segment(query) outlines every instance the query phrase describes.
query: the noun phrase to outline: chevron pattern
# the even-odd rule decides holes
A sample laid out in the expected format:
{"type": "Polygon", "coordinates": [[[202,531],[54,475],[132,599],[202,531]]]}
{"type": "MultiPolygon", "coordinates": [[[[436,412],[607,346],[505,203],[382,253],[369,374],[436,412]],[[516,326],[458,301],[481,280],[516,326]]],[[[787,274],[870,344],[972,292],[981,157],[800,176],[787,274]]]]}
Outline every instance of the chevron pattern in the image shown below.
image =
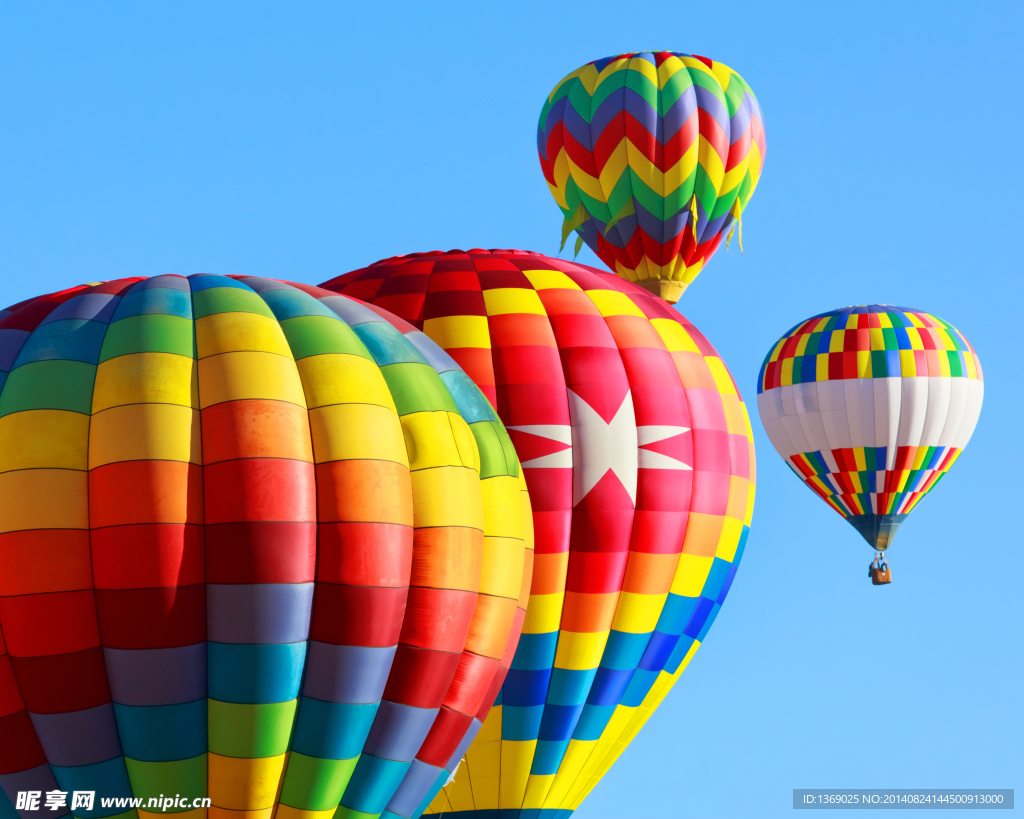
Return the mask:
{"type": "Polygon", "coordinates": [[[611,270],[674,303],[722,243],[741,222],[741,216],[758,182],[766,150],[762,113],[753,92],[741,76],[727,66],[703,57],[672,52],[626,53],[592,62],[567,75],[549,95],[541,112],[538,129],[538,155],[549,187],[564,216],[563,242],[572,231],[578,232],[577,251],[584,241],[611,270]]]}

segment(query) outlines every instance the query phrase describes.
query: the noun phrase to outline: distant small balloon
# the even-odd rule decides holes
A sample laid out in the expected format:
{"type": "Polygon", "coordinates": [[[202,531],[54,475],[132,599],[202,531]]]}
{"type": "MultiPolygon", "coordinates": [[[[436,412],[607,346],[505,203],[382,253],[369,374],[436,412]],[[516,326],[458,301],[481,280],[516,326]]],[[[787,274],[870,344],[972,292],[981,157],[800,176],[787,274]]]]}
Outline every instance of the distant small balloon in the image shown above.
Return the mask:
{"type": "Polygon", "coordinates": [[[567,75],[550,93],[541,112],[538,130],[538,155],[549,187],[564,216],[562,242],[575,230],[577,252],[584,241],[612,271],[671,302],[676,302],[726,237],[739,227],[737,238],[742,248],[741,216],[759,180],[766,149],[763,117],[755,95],[742,77],[724,64],[696,55],[662,51],[623,54],[591,62],[567,75]]]}
{"type": "Polygon", "coordinates": [[[940,481],[967,445],[980,415],[984,391],[980,361],[969,341],[949,323],[920,310],[878,304],[838,309],[801,322],[775,342],[763,364],[757,383],[759,416],[774,447],[807,486],[841,515],[877,550],[886,551],[899,526],[927,493],[940,481]]]}

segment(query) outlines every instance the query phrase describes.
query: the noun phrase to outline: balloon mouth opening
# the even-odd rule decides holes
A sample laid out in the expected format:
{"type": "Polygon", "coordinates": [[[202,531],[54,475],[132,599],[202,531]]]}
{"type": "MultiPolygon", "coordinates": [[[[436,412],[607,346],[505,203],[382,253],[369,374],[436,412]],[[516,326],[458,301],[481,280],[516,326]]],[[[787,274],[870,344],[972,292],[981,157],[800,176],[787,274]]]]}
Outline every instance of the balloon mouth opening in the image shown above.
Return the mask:
{"type": "Polygon", "coordinates": [[[870,546],[877,551],[883,552],[888,549],[897,531],[908,514],[872,514],[854,515],[847,518],[848,522],[856,529],[870,546]]]}

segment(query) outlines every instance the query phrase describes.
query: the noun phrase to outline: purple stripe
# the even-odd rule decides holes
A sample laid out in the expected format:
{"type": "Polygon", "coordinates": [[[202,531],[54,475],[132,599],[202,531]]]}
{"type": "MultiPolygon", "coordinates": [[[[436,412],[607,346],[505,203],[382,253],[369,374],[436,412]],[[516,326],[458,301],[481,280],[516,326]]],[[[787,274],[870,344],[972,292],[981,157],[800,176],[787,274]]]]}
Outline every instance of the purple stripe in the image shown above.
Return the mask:
{"type": "Polygon", "coordinates": [[[599,133],[593,130],[591,123],[587,122],[575,108],[571,103],[566,105],[564,112],[563,123],[565,128],[572,136],[579,143],[588,150],[593,150],[593,134],[599,133]]]}
{"type": "Polygon", "coordinates": [[[624,89],[617,89],[601,102],[600,106],[593,114],[590,127],[591,133],[595,135],[595,142],[605,130],[609,124],[624,108],[624,89]]]}
{"type": "Polygon", "coordinates": [[[241,280],[257,293],[262,293],[275,290],[298,290],[298,289],[286,283],[261,277],[245,277],[241,280]]]}
{"type": "Polygon", "coordinates": [[[120,296],[110,294],[91,293],[77,296],[61,304],[52,311],[40,322],[40,326],[59,320],[78,319],[93,320],[104,323],[109,323],[111,316],[121,300],[120,296]]]}
{"type": "MultiPolygon", "coordinates": [[[[43,795],[48,791],[59,790],[54,776],[48,764],[44,764],[37,767],[15,773],[0,775],[0,786],[13,806],[17,804],[17,792],[22,791],[40,791],[43,795]]],[[[40,810],[33,811],[23,810],[17,812],[22,819],[40,819],[45,802],[45,796],[41,796],[39,803],[40,810]]],[[[44,816],[51,817],[59,817],[69,815],[69,807],[62,807],[55,811],[47,810],[44,816]]]]}
{"type": "Polygon", "coordinates": [[[382,700],[365,743],[363,751],[377,757],[403,762],[412,760],[415,756],[427,735],[439,711],[439,708],[428,709],[382,700]]]}
{"type": "Polygon", "coordinates": [[[207,648],[205,642],[189,646],[153,649],[129,650],[104,648],[104,657],[113,701],[123,705],[136,706],[156,706],[190,702],[207,697],[207,648]]]}
{"type": "Polygon", "coordinates": [[[657,112],[646,99],[632,89],[626,88],[624,92],[624,106],[626,111],[645,127],[648,132],[652,134],[656,133],[657,112]]]}
{"type": "Polygon", "coordinates": [[[479,719],[474,718],[469,728],[453,754],[444,768],[450,773],[454,771],[456,767],[467,751],[470,745],[481,728],[482,724],[479,719]]]}
{"type": "Polygon", "coordinates": [[[329,702],[342,703],[374,703],[380,701],[390,672],[397,646],[383,647],[346,646],[310,641],[303,690],[304,696],[329,702]]]}
{"type": "Polygon", "coordinates": [[[728,111],[722,101],[710,91],[696,84],[694,88],[696,95],[698,107],[716,120],[723,130],[727,138],[727,143],[730,132],[730,127],[728,111]]]}
{"type": "Polygon", "coordinates": [[[31,720],[49,763],[61,767],[69,767],[99,763],[118,757],[122,754],[112,704],[108,702],[93,708],[71,712],[52,714],[40,714],[30,713],[31,720]]]}
{"type": "Polygon", "coordinates": [[[279,644],[305,641],[308,635],[314,583],[290,584],[245,584],[231,585],[207,584],[207,611],[208,641],[213,642],[240,644],[279,644]]]}
{"type": "Polygon", "coordinates": [[[663,142],[670,141],[697,109],[697,97],[693,86],[691,84],[680,96],[663,117],[663,142]]]}
{"type": "Polygon", "coordinates": [[[460,365],[444,350],[421,331],[414,331],[404,334],[405,338],[411,342],[437,372],[441,373],[455,370],[462,371],[460,365]]]}
{"type": "Polygon", "coordinates": [[[414,759],[404,778],[387,805],[387,810],[402,817],[411,817],[423,799],[442,773],[443,769],[428,764],[418,759],[414,759]]]}
{"type": "Polygon", "coordinates": [[[547,136],[558,122],[564,115],[564,111],[567,104],[568,93],[554,103],[548,110],[545,122],[540,124],[539,131],[543,135],[540,139],[539,144],[543,144],[547,136]]]}
{"type": "Polygon", "coordinates": [[[320,297],[319,301],[334,312],[349,326],[353,326],[363,323],[372,322],[387,323],[384,319],[365,306],[343,296],[320,297]]]}
{"type": "Polygon", "coordinates": [[[11,370],[13,363],[29,335],[30,331],[15,329],[0,329],[0,371],[7,372],[11,370]]]}
{"type": "Polygon", "coordinates": [[[730,121],[730,132],[731,140],[730,145],[734,144],[745,134],[749,127],[751,115],[750,110],[749,100],[746,95],[730,121]]]}
{"type": "Polygon", "coordinates": [[[159,288],[178,290],[186,292],[190,292],[190,287],[187,279],[181,276],[167,275],[161,275],[140,281],[133,285],[128,292],[131,293],[146,289],[159,288]]]}

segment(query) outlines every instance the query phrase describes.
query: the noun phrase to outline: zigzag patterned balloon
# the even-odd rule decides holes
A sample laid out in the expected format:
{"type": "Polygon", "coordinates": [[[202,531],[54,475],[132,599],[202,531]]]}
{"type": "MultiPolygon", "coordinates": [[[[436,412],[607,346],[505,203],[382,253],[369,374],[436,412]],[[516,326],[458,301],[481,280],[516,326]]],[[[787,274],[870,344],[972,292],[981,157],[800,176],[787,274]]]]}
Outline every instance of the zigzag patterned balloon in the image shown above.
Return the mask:
{"type": "Polygon", "coordinates": [[[563,242],[574,229],[578,233],[577,252],[584,241],[614,272],[675,303],[717,249],[723,236],[730,236],[758,182],[766,150],[762,113],[754,94],[743,78],[725,65],[700,56],[661,51],[623,54],[589,63],[566,76],[549,95],[542,110],[538,128],[538,155],[551,192],[564,214],[563,242]]]}

